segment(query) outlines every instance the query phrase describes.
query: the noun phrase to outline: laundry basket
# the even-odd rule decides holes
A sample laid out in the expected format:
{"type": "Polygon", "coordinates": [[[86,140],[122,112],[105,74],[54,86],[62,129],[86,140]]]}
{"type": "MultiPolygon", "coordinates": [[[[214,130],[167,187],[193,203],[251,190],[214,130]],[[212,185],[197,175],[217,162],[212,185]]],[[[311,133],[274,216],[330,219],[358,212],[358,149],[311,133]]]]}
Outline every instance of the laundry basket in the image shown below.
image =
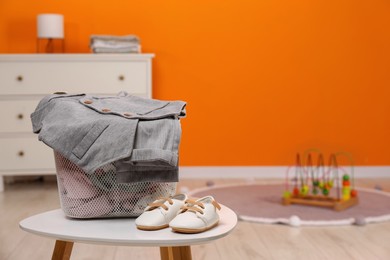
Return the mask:
{"type": "Polygon", "coordinates": [[[108,164],[98,169],[92,174],[87,174],[78,166],[62,156],[61,154],[55,151],[54,153],[57,175],[58,187],[61,207],[66,216],[73,218],[100,218],[123,217],[136,217],[140,215],[148,204],[160,197],[166,197],[174,195],[176,191],[176,182],[170,182],[169,183],[155,182],[116,183],[116,169],[114,164],[108,164]]]}

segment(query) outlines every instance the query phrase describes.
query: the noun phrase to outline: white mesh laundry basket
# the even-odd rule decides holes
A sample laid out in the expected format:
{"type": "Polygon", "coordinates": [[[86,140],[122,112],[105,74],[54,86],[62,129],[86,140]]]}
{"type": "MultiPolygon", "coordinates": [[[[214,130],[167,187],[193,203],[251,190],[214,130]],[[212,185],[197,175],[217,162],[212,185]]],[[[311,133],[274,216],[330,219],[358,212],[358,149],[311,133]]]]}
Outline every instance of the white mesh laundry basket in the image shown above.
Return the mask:
{"type": "Polygon", "coordinates": [[[78,166],[62,156],[59,152],[54,152],[60,200],[62,208],[66,216],[74,218],[98,218],[121,217],[136,217],[140,215],[148,204],[160,197],[165,197],[174,195],[176,190],[176,182],[171,182],[167,183],[157,182],[117,183],[116,182],[116,169],[113,164],[106,165],[98,169],[92,174],[87,174],[78,166]]]}

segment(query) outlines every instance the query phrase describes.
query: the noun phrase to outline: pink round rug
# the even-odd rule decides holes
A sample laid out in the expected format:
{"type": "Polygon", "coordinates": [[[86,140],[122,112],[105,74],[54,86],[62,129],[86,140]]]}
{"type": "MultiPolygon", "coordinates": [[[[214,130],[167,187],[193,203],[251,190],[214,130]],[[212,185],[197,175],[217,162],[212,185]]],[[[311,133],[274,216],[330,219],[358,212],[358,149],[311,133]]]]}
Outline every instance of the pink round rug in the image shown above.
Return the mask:
{"type": "Polygon", "coordinates": [[[279,184],[273,184],[267,185],[251,184],[249,185],[221,186],[208,187],[190,192],[190,196],[197,197],[202,197],[207,195],[211,195],[220,203],[225,205],[234,210],[241,220],[273,224],[287,224],[293,226],[305,226],[344,225],[363,225],[370,223],[386,221],[390,220],[390,193],[368,189],[357,188],[358,192],[359,204],[347,209],[338,212],[328,208],[292,204],[288,206],[281,205],[281,200],[285,185],[279,184]]]}

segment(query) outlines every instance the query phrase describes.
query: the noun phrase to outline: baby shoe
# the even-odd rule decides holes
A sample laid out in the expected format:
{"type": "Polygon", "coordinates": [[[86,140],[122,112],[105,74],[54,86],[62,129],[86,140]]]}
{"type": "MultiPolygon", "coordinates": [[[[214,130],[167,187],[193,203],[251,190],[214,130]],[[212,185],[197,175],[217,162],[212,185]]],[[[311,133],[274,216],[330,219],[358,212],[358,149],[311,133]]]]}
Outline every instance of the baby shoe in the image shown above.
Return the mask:
{"type": "Polygon", "coordinates": [[[147,206],[144,211],[135,221],[135,223],[138,229],[151,231],[152,230],[157,230],[168,227],[170,222],[177,214],[185,203],[187,199],[187,195],[183,194],[177,194],[172,197],[168,198],[161,198],[156,200],[147,206]]]}
{"type": "Polygon", "coordinates": [[[219,216],[216,209],[221,210],[220,205],[216,202],[212,196],[206,196],[195,201],[193,200],[187,200],[185,205],[184,205],[179,213],[169,224],[173,231],[184,233],[199,233],[210,229],[217,225],[219,221],[219,216]]]}

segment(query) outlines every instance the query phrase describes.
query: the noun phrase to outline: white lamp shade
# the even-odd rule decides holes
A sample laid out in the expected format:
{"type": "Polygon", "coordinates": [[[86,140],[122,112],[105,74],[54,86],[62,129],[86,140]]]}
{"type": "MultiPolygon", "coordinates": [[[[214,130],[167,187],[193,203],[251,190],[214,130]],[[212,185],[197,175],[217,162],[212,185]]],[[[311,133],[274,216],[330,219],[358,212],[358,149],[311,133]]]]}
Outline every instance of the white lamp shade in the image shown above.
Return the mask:
{"type": "Polygon", "coordinates": [[[58,38],[63,39],[64,37],[64,29],[63,22],[64,20],[63,15],[57,14],[41,14],[37,16],[37,30],[38,38],[58,38]]]}

